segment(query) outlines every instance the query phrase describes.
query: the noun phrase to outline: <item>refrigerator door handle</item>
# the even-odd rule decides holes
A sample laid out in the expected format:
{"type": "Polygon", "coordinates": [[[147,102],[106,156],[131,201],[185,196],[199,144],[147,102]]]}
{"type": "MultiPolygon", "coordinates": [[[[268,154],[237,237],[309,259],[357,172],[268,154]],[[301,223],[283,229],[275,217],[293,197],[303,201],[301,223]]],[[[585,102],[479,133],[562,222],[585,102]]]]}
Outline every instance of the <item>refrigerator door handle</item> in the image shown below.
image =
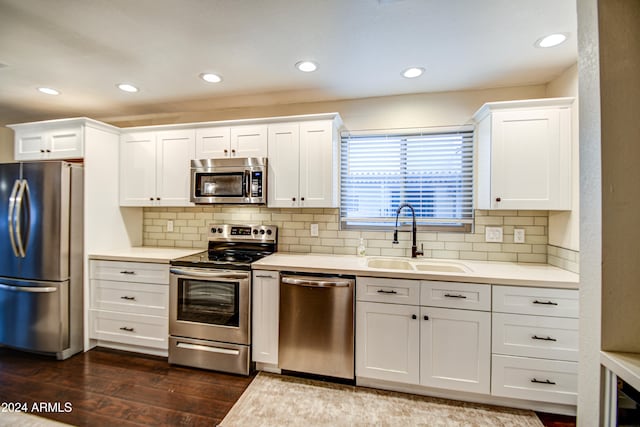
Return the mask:
{"type": "Polygon", "coordinates": [[[18,249],[16,245],[15,227],[14,223],[16,202],[16,194],[21,184],[21,180],[16,180],[13,187],[9,200],[8,223],[9,234],[11,246],[15,256],[18,257],[20,256],[18,249]]]}
{"type": "Polygon", "coordinates": [[[25,230],[26,228],[25,239],[28,243],[30,220],[30,193],[28,183],[27,181],[23,179],[17,194],[16,199],[17,205],[15,211],[15,227],[17,248],[20,257],[25,258],[27,247],[23,240],[22,221],[22,210],[25,209],[26,215],[26,219],[25,230]],[[26,210],[25,207],[25,200],[26,202],[26,210]]]}

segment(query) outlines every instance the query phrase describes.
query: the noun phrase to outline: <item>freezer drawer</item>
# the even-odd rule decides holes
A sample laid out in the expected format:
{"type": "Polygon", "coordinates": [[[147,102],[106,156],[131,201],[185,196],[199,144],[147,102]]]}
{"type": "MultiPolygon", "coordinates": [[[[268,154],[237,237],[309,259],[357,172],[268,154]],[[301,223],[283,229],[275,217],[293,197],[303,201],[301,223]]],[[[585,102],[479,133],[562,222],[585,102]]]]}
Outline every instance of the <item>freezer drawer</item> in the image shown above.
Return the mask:
{"type": "Polygon", "coordinates": [[[355,280],[350,278],[295,276],[282,275],[280,286],[279,369],[349,379],[354,379],[354,292],[355,280]]]}
{"type": "Polygon", "coordinates": [[[38,282],[20,281],[0,278],[0,326],[0,343],[8,346],[31,351],[51,353],[59,353],[69,347],[69,281],[63,282],[38,282]]]}

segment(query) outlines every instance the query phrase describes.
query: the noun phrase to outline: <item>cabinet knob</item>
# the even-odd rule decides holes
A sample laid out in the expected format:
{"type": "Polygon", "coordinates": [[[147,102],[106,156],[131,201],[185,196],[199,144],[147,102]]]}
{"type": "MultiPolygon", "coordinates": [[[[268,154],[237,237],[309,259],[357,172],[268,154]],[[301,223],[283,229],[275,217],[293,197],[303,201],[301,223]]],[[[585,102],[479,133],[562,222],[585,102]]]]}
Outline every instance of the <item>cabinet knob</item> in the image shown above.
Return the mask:
{"type": "Polygon", "coordinates": [[[234,149],[231,150],[231,151],[234,156],[236,154],[236,150],[234,149]]]}
{"type": "Polygon", "coordinates": [[[296,202],[294,201],[296,201],[296,197],[292,197],[292,201],[296,202]]]}
{"type": "Polygon", "coordinates": [[[423,317],[425,321],[428,320],[429,320],[429,316],[425,315],[423,316],[425,317],[423,317]]]}
{"type": "Polygon", "coordinates": [[[152,197],[150,197],[149,200],[152,201],[155,199],[152,197]]]}
{"type": "Polygon", "coordinates": [[[40,149],[41,154],[42,153],[45,153],[45,150],[44,149],[40,149]]]}
{"type": "Polygon", "coordinates": [[[228,154],[228,150],[226,149],[224,149],[224,154],[227,155],[228,154]]]}
{"type": "Polygon", "coordinates": [[[413,314],[415,315],[412,315],[412,319],[415,319],[413,320],[417,319],[417,315],[413,314]]]}
{"type": "Polygon", "coordinates": [[[304,201],[306,199],[303,197],[301,197],[301,201],[304,201]]]}
{"type": "Polygon", "coordinates": [[[46,149],[46,152],[49,153],[52,151],[50,149],[46,149]]]}
{"type": "Polygon", "coordinates": [[[496,202],[501,202],[501,198],[499,197],[497,197],[496,200],[496,202]]]}
{"type": "Polygon", "coordinates": [[[158,201],[162,199],[160,197],[156,197],[156,201],[157,199],[158,201]]]}

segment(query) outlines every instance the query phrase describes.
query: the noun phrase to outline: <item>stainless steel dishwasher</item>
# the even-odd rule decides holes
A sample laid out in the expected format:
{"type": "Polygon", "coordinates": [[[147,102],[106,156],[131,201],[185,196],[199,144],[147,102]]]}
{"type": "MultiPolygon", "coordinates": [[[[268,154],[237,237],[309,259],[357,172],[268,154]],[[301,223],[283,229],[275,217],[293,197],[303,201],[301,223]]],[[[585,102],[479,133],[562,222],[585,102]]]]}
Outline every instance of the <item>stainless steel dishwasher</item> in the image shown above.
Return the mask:
{"type": "Polygon", "coordinates": [[[346,379],[354,379],[354,303],[355,281],[352,277],[330,277],[282,274],[280,285],[279,338],[279,369],[346,379]]]}

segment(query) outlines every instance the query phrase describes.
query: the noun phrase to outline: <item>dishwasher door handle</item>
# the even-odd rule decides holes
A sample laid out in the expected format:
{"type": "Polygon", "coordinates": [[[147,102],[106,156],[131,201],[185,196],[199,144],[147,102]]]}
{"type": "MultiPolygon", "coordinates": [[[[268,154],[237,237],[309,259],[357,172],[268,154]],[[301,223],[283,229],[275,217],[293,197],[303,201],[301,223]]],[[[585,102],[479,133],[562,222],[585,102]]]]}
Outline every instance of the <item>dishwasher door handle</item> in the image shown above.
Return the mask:
{"type": "Polygon", "coordinates": [[[287,284],[299,286],[314,287],[322,287],[326,288],[331,287],[347,287],[351,285],[352,281],[350,280],[334,280],[330,279],[326,280],[319,278],[315,279],[309,278],[282,277],[282,283],[287,284]]]}

